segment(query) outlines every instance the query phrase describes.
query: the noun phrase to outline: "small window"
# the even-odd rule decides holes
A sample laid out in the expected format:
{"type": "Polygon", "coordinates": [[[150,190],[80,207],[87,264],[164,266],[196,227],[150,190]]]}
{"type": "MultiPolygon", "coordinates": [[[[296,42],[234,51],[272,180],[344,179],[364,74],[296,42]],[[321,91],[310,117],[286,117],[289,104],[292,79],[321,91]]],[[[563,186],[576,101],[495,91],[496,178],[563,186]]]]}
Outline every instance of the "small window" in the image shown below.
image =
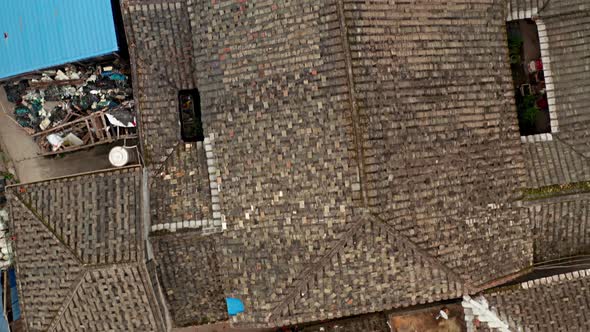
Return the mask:
{"type": "Polygon", "coordinates": [[[204,141],[204,135],[201,117],[200,96],[197,89],[192,89],[190,90],[181,90],[179,93],[179,107],[181,127],[181,138],[186,142],[204,141]]]}

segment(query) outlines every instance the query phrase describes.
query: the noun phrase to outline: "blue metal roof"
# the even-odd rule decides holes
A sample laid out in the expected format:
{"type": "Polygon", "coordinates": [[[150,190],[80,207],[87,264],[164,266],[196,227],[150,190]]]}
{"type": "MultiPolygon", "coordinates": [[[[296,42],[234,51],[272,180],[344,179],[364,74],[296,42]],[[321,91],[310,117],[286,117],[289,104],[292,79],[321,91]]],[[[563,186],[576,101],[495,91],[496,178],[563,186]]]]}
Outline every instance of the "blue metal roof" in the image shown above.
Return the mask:
{"type": "Polygon", "coordinates": [[[118,50],[114,19],[110,0],[0,0],[0,79],[36,70],[50,67],[114,52],[118,50]]]}

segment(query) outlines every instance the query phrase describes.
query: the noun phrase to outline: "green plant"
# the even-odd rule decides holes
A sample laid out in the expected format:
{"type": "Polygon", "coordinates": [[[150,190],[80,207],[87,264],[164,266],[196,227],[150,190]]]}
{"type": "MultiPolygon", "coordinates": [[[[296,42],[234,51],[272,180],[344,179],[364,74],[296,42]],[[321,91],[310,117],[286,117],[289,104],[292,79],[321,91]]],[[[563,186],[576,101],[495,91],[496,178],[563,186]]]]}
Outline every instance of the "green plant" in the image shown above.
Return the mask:
{"type": "Polygon", "coordinates": [[[508,43],[510,60],[511,64],[519,64],[521,61],[521,56],[523,44],[523,40],[520,36],[510,35],[508,38],[508,43]]]}
{"type": "Polygon", "coordinates": [[[1,176],[7,180],[13,180],[15,177],[12,173],[8,172],[3,172],[2,171],[1,176]]]}
{"type": "Polygon", "coordinates": [[[526,200],[535,200],[539,199],[573,194],[585,192],[590,192],[590,181],[585,182],[570,183],[568,184],[554,185],[546,186],[538,188],[531,188],[523,190],[524,198],[526,200]]]}
{"type": "Polygon", "coordinates": [[[521,117],[524,122],[530,126],[534,126],[537,117],[540,111],[536,103],[538,96],[536,95],[526,95],[523,101],[519,108],[521,111],[521,117]]]}
{"type": "Polygon", "coordinates": [[[536,105],[532,105],[534,106],[527,107],[524,111],[522,115],[523,120],[529,125],[533,126],[540,111],[540,110],[536,105]]]}

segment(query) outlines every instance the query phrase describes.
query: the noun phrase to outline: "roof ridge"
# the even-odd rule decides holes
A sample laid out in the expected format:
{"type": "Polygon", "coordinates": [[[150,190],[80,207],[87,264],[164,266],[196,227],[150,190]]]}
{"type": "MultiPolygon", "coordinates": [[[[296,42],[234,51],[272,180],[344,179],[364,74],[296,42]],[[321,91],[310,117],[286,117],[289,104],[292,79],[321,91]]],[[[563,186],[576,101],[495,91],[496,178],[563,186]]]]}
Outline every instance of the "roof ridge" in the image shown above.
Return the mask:
{"type": "Polygon", "coordinates": [[[139,272],[139,277],[145,289],[148,298],[149,308],[152,312],[152,315],[161,329],[161,331],[167,331],[165,313],[161,310],[165,310],[159,306],[156,291],[152,285],[153,285],[147,266],[145,262],[139,262],[135,264],[135,265],[139,272]]]}
{"type": "Polygon", "coordinates": [[[552,0],[545,0],[544,4],[543,2],[541,6],[541,7],[537,9],[537,11],[536,15],[538,16],[547,8],[551,1],[552,0]]]}
{"type": "Polygon", "coordinates": [[[472,289],[474,289],[473,285],[462,278],[461,276],[419,247],[404,235],[399,232],[394,230],[387,224],[371,213],[363,209],[363,213],[360,215],[361,220],[351,224],[350,229],[343,234],[339,241],[333,249],[315,262],[310,264],[298,274],[304,277],[292,284],[292,289],[275,308],[273,308],[267,317],[267,321],[271,321],[292,299],[298,295],[302,286],[315,276],[318,268],[323,268],[336,254],[340,253],[346,248],[345,244],[350,240],[350,237],[358,233],[364,225],[372,222],[376,227],[391,235],[397,240],[401,239],[402,245],[410,248],[420,255],[426,261],[442,270],[453,279],[467,289],[468,293],[472,289]]]}
{"type": "Polygon", "coordinates": [[[366,181],[367,177],[365,163],[365,155],[363,143],[363,137],[359,112],[359,108],[355,88],[355,82],[350,43],[349,39],[348,28],[346,21],[346,15],[343,0],[336,0],[337,14],[341,42],[343,49],[348,91],[350,105],[349,109],[351,114],[353,131],[352,139],[355,146],[355,151],[357,162],[358,175],[361,195],[362,206],[368,209],[368,195],[366,181]]]}
{"type": "Polygon", "coordinates": [[[82,266],[83,269],[77,281],[70,289],[69,295],[66,299],[62,304],[58,312],[52,320],[48,327],[47,331],[52,331],[58,321],[63,315],[71,303],[77,291],[82,284],[84,279],[89,272],[89,270],[82,266]]]}
{"type": "Polygon", "coordinates": [[[590,269],[585,269],[576,271],[563,273],[541,278],[527,281],[519,284],[521,289],[529,289],[550,284],[557,283],[585,278],[590,277],[590,269]]]}
{"type": "MultiPolygon", "coordinates": [[[[12,190],[11,194],[18,199],[18,200],[25,208],[29,210],[32,214],[48,231],[63,247],[71,253],[76,261],[85,269],[85,264],[79,255],[68,245],[64,239],[55,232],[38,212],[28,203],[24,201],[22,196],[18,193],[12,190]]],[[[13,187],[9,189],[15,189],[13,187]]]]}
{"type": "Polygon", "coordinates": [[[153,294],[150,291],[151,287],[148,280],[144,279],[148,274],[146,266],[143,262],[135,262],[131,263],[118,263],[96,266],[83,266],[83,270],[76,282],[75,287],[71,287],[69,295],[63,303],[55,317],[54,317],[47,330],[48,332],[55,331],[55,327],[61,317],[62,317],[73,301],[76,294],[82,285],[89,283],[83,279],[92,272],[101,271],[107,272],[123,268],[128,268],[137,269],[138,275],[145,290],[148,300],[149,308],[154,319],[159,326],[159,328],[164,328],[160,331],[165,331],[164,323],[160,313],[156,314],[154,306],[158,306],[154,302],[156,298],[152,298],[153,294]]]}
{"type": "Polygon", "coordinates": [[[106,169],[87,172],[78,173],[74,174],[42,180],[24,183],[20,183],[12,184],[5,187],[8,189],[12,188],[29,187],[34,187],[49,183],[72,180],[79,178],[87,177],[89,175],[93,175],[104,174],[114,172],[127,172],[135,168],[141,168],[141,165],[130,165],[122,167],[114,168],[108,168],[106,169]]]}
{"type": "MultiPolygon", "coordinates": [[[[479,297],[479,299],[474,299],[467,295],[464,295],[461,304],[464,310],[471,309],[473,316],[482,322],[486,323],[489,327],[493,328],[498,329],[503,332],[510,332],[510,324],[504,321],[499,313],[492,307],[490,307],[488,301],[482,296],[479,297]]],[[[466,322],[468,324],[472,322],[466,322]]]]}
{"type": "Polygon", "coordinates": [[[582,158],[587,162],[590,162],[590,158],[586,157],[583,153],[578,151],[574,146],[557,136],[557,134],[555,135],[553,135],[554,141],[555,141],[564,145],[568,148],[573,152],[578,155],[582,158]]]}
{"type": "Polygon", "coordinates": [[[441,262],[435,257],[431,255],[425,250],[421,248],[409,238],[389,225],[377,215],[370,214],[376,224],[380,227],[384,228],[386,231],[399,240],[400,238],[403,243],[417,252],[424,259],[430,263],[440,268],[444,271],[450,276],[456,279],[455,281],[461,284],[466,287],[468,292],[475,288],[471,283],[465,280],[451,268],[441,262]]]}
{"type": "Polygon", "coordinates": [[[267,321],[269,321],[283,309],[289,302],[291,300],[299,295],[299,290],[309,279],[313,278],[318,267],[322,267],[333,257],[345,248],[345,244],[349,241],[350,237],[358,233],[364,225],[370,222],[370,218],[366,218],[367,213],[366,212],[360,215],[360,220],[350,224],[350,228],[341,236],[337,244],[327,253],[316,261],[309,264],[298,274],[299,280],[291,284],[292,288],[278,305],[273,308],[267,317],[267,321]]]}

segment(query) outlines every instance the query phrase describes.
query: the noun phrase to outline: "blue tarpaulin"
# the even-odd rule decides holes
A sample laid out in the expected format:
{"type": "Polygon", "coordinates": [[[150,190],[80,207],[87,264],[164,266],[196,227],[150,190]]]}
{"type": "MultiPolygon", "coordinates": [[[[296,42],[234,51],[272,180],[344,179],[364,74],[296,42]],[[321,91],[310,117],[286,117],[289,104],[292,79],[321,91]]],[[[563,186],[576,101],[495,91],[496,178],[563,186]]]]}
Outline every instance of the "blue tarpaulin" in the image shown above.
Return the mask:
{"type": "Polygon", "coordinates": [[[239,299],[235,298],[226,298],[227,309],[230,316],[234,316],[240,313],[244,312],[244,306],[243,302],[239,299]]]}
{"type": "Polygon", "coordinates": [[[118,50],[117,39],[112,8],[110,0],[0,0],[0,79],[28,72],[89,58],[112,53],[118,50]]]}

